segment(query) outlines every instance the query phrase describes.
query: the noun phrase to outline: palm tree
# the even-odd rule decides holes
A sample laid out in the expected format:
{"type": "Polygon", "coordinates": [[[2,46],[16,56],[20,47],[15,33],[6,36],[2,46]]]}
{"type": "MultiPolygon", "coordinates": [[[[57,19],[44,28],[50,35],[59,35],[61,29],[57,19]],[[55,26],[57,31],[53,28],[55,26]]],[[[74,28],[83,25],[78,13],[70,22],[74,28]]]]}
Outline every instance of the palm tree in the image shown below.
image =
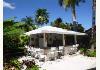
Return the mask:
{"type": "MultiPolygon", "coordinates": [[[[85,0],[59,0],[59,3],[61,7],[62,5],[65,9],[66,10],[69,8],[71,8],[72,13],[72,17],[73,25],[76,25],[76,6],[79,6],[80,1],[81,2],[85,2],[85,0]]],[[[75,34],[75,45],[77,43],[76,36],[75,34]]],[[[75,27],[77,26],[74,26],[74,29],[76,32],[75,27]]]]}
{"type": "Polygon", "coordinates": [[[95,38],[96,40],[95,36],[96,37],[95,33],[96,35],[95,25],[96,27],[95,23],[95,19],[96,9],[96,0],[92,0],[92,26],[91,39],[92,43],[93,42],[91,46],[91,49],[94,50],[95,44],[95,40],[96,42],[95,38]]]}
{"type": "Polygon", "coordinates": [[[39,9],[36,11],[35,20],[38,25],[41,25],[46,24],[50,21],[48,20],[49,16],[48,13],[46,9],[39,9]]]}
{"type": "Polygon", "coordinates": [[[92,39],[94,35],[94,33],[95,22],[95,18],[96,8],[96,0],[91,0],[93,1],[92,4],[93,2],[92,7],[92,39]]]}
{"type": "Polygon", "coordinates": [[[76,13],[75,9],[76,11],[76,6],[79,6],[80,1],[81,2],[85,2],[85,0],[59,0],[59,3],[61,7],[62,5],[65,9],[66,10],[69,8],[71,8],[72,14],[72,18],[73,22],[76,22],[76,13]]]}

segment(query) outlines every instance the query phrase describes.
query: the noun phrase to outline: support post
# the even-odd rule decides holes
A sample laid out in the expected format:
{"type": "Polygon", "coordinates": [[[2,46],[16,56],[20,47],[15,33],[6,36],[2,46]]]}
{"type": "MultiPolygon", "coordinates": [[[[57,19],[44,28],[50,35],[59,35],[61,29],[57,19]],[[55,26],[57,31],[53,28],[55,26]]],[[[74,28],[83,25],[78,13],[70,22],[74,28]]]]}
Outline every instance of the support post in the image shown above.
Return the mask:
{"type": "Polygon", "coordinates": [[[30,34],[29,41],[29,45],[27,46],[31,46],[31,41],[32,43],[31,39],[31,35],[30,34]]]}
{"type": "Polygon", "coordinates": [[[45,32],[43,35],[44,40],[43,44],[44,42],[44,47],[47,47],[47,42],[45,32]]]}
{"type": "Polygon", "coordinates": [[[77,37],[78,36],[74,35],[74,40],[75,46],[77,43],[77,37]]]}
{"type": "Polygon", "coordinates": [[[65,37],[63,33],[63,46],[65,46],[65,37]]]}

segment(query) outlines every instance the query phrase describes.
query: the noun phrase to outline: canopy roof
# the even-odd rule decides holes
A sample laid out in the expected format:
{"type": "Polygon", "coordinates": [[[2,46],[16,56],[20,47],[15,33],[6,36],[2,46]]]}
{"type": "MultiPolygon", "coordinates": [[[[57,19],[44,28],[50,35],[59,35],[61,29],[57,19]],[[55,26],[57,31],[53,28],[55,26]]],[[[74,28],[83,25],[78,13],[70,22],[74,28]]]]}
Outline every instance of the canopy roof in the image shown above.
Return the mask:
{"type": "Polygon", "coordinates": [[[27,35],[37,34],[44,33],[50,33],[63,34],[76,35],[87,35],[84,33],[82,33],[69,30],[56,27],[49,26],[45,26],[40,28],[24,33],[27,35]]]}

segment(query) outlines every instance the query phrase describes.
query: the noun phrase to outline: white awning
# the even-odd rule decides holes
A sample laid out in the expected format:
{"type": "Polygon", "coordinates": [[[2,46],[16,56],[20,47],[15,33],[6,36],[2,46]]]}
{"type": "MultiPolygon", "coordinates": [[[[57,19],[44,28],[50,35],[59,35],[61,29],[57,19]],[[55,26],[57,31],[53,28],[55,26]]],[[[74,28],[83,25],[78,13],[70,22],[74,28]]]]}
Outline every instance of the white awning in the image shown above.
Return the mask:
{"type": "Polygon", "coordinates": [[[63,34],[76,35],[86,35],[86,33],[82,33],[69,30],[56,27],[49,26],[45,26],[40,28],[24,33],[27,35],[37,34],[44,33],[50,33],[63,34]]]}

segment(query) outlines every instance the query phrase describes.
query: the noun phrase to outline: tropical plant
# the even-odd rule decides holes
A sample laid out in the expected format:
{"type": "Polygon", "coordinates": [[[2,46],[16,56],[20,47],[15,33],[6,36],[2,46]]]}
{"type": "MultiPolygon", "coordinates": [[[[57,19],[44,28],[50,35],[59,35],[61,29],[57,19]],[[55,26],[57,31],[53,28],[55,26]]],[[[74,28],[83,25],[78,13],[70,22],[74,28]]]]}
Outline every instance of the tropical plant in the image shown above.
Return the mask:
{"type": "Polygon", "coordinates": [[[27,24],[32,26],[33,22],[33,21],[32,17],[28,16],[30,17],[26,16],[26,18],[22,18],[21,22],[22,21],[25,22],[27,24]]]}
{"type": "Polygon", "coordinates": [[[41,8],[37,10],[35,16],[35,20],[37,24],[37,25],[41,25],[46,24],[49,22],[49,18],[48,20],[49,16],[47,11],[48,10],[44,9],[41,8]]]}
{"type": "Polygon", "coordinates": [[[18,24],[12,20],[9,21],[4,21],[4,31],[3,29],[4,34],[3,35],[4,40],[3,44],[4,42],[4,47],[14,47],[18,46],[16,47],[20,46],[20,38],[19,38],[21,33],[22,35],[24,32],[25,31],[21,29],[14,26],[16,24],[18,24]],[[7,25],[8,23],[9,25],[10,26],[7,25]]]}
{"type": "Polygon", "coordinates": [[[95,50],[93,51],[88,50],[86,53],[87,56],[92,57],[96,57],[96,51],[95,50]]]}
{"type": "Polygon", "coordinates": [[[10,59],[10,64],[15,67],[19,69],[20,69],[20,67],[21,63],[17,60],[19,59],[15,59],[15,58],[11,60],[10,59]]]}
{"type": "Polygon", "coordinates": [[[21,44],[26,45],[30,44],[29,43],[29,38],[30,40],[29,36],[25,35],[20,35],[20,38],[21,44]]]}
{"type": "Polygon", "coordinates": [[[22,18],[22,20],[21,21],[25,23],[25,24],[20,27],[24,27],[24,30],[27,32],[31,30],[36,29],[34,22],[34,19],[33,21],[32,17],[29,16],[28,18],[26,15],[26,18],[22,18]]]}
{"type": "Polygon", "coordinates": [[[84,26],[83,28],[82,24],[76,23],[78,24],[74,23],[76,24],[70,24],[71,30],[74,30],[74,26],[76,26],[76,29],[75,30],[79,32],[84,32],[84,26]]]}
{"type": "Polygon", "coordinates": [[[78,7],[80,2],[84,2],[84,0],[59,0],[60,7],[61,6],[62,6],[66,9],[71,8],[72,14],[72,18],[73,22],[76,22],[76,11],[75,10],[77,5],[78,7]]]}
{"type": "MultiPolygon", "coordinates": [[[[3,46],[4,53],[3,51],[4,55],[3,58],[4,56],[4,62],[8,62],[9,64],[8,60],[9,62],[12,58],[16,58],[25,54],[24,51],[24,45],[20,39],[20,36],[24,33],[26,32],[23,28],[19,27],[24,25],[24,24],[20,22],[16,22],[13,20],[8,20],[10,21],[6,20],[4,21],[4,25],[3,29],[4,27],[3,34],[4,32],[3,36],[3,40],[4,48],[3,46]]],[[[25,41],[24,43],[26,43],[25,41]]]]}
{"type": "MultiPolygon", "coordinates": [[[[85,2],[85,0],[59,0],[59,3],[61,7],[62,5],[65,9],[66,10],[69,8],[71,8],[72,13],[72,17],[74,28],[73,26],[75,32],[76,30],[76,25],[75,27],[76,21],[76,6],[79,6],[80,1],[81,2],[85,2]]],[[[75,45],[77,43],[76,34],[75,36],[75,45]]]]}
{"type": "Polygon", "coordinates": [[[57,27],[65,29],[70,29],[70,27],[68,23],[64,23],[60,17],[58,18],[52,22],[51,21],[51,26],[57,27]]]}
{"type": "Polygon", "coordinates": [[[94,50],[96,46],[95,44],[96,42],[96,24],[95,20],[96,8],[96,0],[92,0],[92,24],[91,37],[91,50],[94,50]]]}
{"type": "Polygon", "coordinates": [[[59,27],[61,26],[62,20],[61,18],[57,18],[54,22],[51,23],[52,26],[59,27]]]}

